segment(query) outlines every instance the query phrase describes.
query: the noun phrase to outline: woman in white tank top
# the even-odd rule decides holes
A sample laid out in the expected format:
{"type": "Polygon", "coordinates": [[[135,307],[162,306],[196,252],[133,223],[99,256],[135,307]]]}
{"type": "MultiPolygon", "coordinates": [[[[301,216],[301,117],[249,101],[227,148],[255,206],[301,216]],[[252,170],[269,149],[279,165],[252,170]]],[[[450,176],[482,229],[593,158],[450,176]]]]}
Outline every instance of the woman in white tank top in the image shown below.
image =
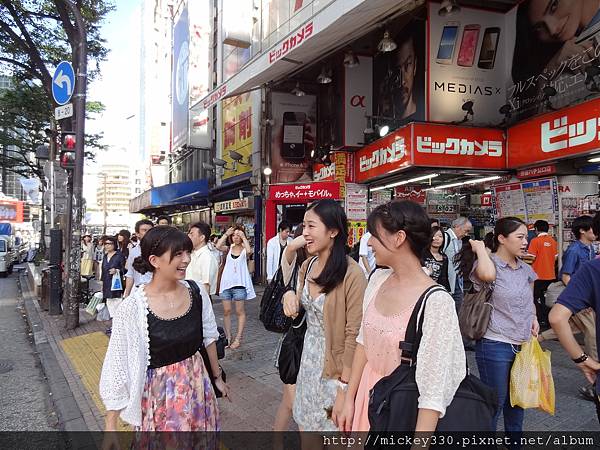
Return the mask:
{"type": "Polygon", "coordinates": [[[230,227],[217,243],[216,248],[226,253],[225,263],[220,282],[220,294],[223,303],[225,332],[231,349],[236,349],[240,346],[246,318],[244,301],[252,299],[256,297],[254,290],[251,276],[248,269],[247,261],[252,251],[241,224],[234,227],[230,227]],[[235,301],[235,310],[238,321],[238,328],[236,336],[232,342],[231,321],[232,301],[235,301]]]}

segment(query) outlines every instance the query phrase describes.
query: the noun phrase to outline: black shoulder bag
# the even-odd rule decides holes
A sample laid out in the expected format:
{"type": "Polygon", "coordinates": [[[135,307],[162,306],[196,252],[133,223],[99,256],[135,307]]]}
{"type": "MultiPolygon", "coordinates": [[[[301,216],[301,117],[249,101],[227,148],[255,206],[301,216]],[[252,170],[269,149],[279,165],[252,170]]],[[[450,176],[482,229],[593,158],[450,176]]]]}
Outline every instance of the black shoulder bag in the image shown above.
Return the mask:
{"type": "Polygon", "coordinates": [[[264,292],[261,300],[259,318],[266,330],[279,333],[286,333],[292,324],[292,319],[285,316],[282,302],[283,296],[290,288],[295,281],[297,276],[298,266],[296,265],[290,281],[286,286],[283,281],[283,275],[281,267],[278,269],[273,279],[266,288],[264,292]]]}
{"type": "MultiPolygon", "coordinates": [[[[204,364],[207,371],[217,398],[222,397],[222,393],[217,387],[215,383],[215,377],[212,371],[212,368],[208,354],[205,346],[203,343],[199,350],[199,351],[203,359],[204,364]]],[[[193,297],[200,309],[200,314],[201,322],[200,331],[203,335],[202,316],[202,307],[203,305],[199,287],[194,280],[186,280],[191,290],[193,297]]],[[[226,344],[226,340],[224,332],[221,327],[216,327],[219,333],[219,337],[215,344],[216,344],[218,360],[224,358],[224,348],[226,344]],[[222,347],[222,356],[219,356],[219,347],[222,347]]],[[[226,373],[220,365],[221,371],[221,376],[224,382],[226,382],[226,373]]]]}
{"type": "MultiPolygon", "coordinates": [[[[413,434],[417,423],[419,390],[415,379],[418,349],[422,335],[422,329],[426,300],[433,292],[442,291],[447,292],[441,286],[437,285],[427,289],[416,303],[407,327],[404,341],[400,342],[402,357],[400,365],[389,375],[378,381],[370,392],[368,413],[371,432],[393,432],[402,431],[413,434]]],[[[467,374],[459,386],[443,418],[439,420],[436,431],[441,432],[492,432],[492,419],[497,409],[497,398],[495,392],[467,370],[467,374]]]]}

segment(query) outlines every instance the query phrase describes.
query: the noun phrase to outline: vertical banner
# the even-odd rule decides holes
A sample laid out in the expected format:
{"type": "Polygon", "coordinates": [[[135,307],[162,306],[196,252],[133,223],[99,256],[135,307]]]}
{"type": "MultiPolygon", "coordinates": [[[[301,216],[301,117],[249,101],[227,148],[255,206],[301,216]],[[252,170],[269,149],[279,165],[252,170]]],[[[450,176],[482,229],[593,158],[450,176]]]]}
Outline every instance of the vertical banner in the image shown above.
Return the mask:
{"type": "Polygon", "coordinates": [[[252,103],[252,92],[248,92],[243,94],[223,100],[222,103],[222,135],[223,149],[221,154],[223,160],[227,161],[222,179],[224,180],[253,171],[252,170],[253,127],[252,126],[253,110],[252,103]]]}
{"type": "Polygon", "coordinates": [[[352,183],[346,183],[345,196],[345,204],[346,214],[349,221],[367,221],[368,188],[364,185],[352,183]]]}
{"type": "Polygon", "coordinates": [[[188,81],[189,49],[189,31],[188,10],[185,6],[178,20],[174,30],[174,44],[173,65],[172,88],[172,149],[179,147],[187,143],[188,133],[189,96],[188,81]]]}
{"type": "MultiPolygon", "coordinates": [[[[210,11],[211,3],[207,0],[195,0],[188,3],[189,24],[190,28],[189,55],[189,65],[188,76],[190,103],[194,104],[207,95],[210,89],[210,74],[211,70],[210,49],[211,15],[210,11]]],[[[209,127],[209,111],[200,104],[190,110],[189,117],[190,124],[189,128],[190,136],[189,142],[192,147],[210,148],[212,143],[209,127]]]]}
{"type": "Polygon", "coordinates": [[[441,3],[429,2],[429,121],[465,123],[487,126],[499,125],[504,119],[504,115],[498,111],[506,102],[505,75],[506,47],[507,35],[505,15],[488,10],[474,9],[462,6],[460,10],[449,16],[439,14],[441,3]],[[462,106],[468,102],[473,102],[472,115],[462,106]]]}
{"type": "Polygon", "coordinates": [[[425,22],[421,20],[413,20],[392,36],[397,45],[397,50],[380,54],[376,57],[373,64],[374,100],[373,108],[375,115],[394,119],[394,124],[398,126],[414,121],[425,121],[425,54],[425,22]]]}
{"type": "Polygon", "coordinates": [[[316,137],[316,129],[317,105],[315,96],[307,95],[301,97],[291,94],[274,91],[271,95],[272,107],[272,119],[274,123],[272,127],[271,144],[271,165],[273,173],[271,177],[273,183],[297,182],[312,181],[312,176],[309,160],[311,151],[315,149],[316,137]]]}
{"type": "Polygon", "coordinates": [[[344,97],[345,101],[344,110],[344,146],[361,146],[364,141],[364,130],[367,126],[367,116],[372,116],[373,88],[373,69],[372,58],[369,57],[359,56],[360,66],[348,68],[344,66],[345,81],[344,90],[344,97]]]}

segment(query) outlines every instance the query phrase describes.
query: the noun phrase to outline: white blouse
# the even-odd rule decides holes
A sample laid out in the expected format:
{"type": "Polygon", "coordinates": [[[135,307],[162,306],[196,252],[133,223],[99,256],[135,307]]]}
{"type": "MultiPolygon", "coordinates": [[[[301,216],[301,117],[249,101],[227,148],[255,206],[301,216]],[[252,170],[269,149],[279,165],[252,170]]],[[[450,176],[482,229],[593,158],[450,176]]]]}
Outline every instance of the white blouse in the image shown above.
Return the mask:
{"type": "Polygon", "coordinates": [[[234,286],[245,286],[248,300],[252,299],[256,297],[251,276],[248,269],[247,256],[246,250],[244,248],[237,258],[233,258],[230,251],[228,251],[223,272],[221,276],[220,287],[220,293],[234,286]]]}
{"type": "MultiPolygon", "coordinates": [[[[126,422],[135,426],[141,426],[141,403],[147,368],[150,362],[150,355],[147,316],[149,309],[143,284],[133,289],[132,294],[123,301],[117,310],[113,319],[111,336],[102,369],[99,387],[99,392],[106,409],[120,411],[120,417],[126,422]]],[[[198,285],[202,299],[202,313],[203,343],[207,346],[218,339],[219,335],[210,299],[203,285],[198,285]]]]}
{"type": "MultiPolygon", "coordinates": [[[[440,411],[440,419],[444,416],[446,409],[452,401],[458,387],[466,375],[466,357],[457,317],[454,300],[447,291],[436,291],[429,296],[425,305],[422,337],[417,355],[416,380],[420,395],[418,402],[419,408],[440,411]]],[[[378,269],[371,277],[366,289],[363,304],[363,318],[369,304],[374,298],[380,287],[393,272],[389,269],[378,269]]],[[[356,340],[359,344],[364,345],[364,338],[363,321],[356,340]]]]}

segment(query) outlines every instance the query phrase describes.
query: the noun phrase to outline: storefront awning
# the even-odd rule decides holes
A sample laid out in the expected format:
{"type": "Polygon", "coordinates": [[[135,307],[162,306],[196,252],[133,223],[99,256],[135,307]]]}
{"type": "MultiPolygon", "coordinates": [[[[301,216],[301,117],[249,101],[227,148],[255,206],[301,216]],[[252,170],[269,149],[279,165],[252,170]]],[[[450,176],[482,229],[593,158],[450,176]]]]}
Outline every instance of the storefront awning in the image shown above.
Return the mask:
{"type": "Polygon", "coordinates": [[[130,201],[130,212],[135,213],[145,212],[165,208],[172,208],[180,206],[197,205],[206,205],[208,201],[208,192],[209,194],[208,181],[205,179],[184,182],[174,183],[150,189],[130,201]]]}
{"type": "Polygon", "coordinates": [[[401,0],[394,2],[387,0],[338,0],[332,2],[302,24],[280,41],[265,51],[228,80],[222,83],[192,107],[197,111],[209,108],[220,100],[254,89],[268,82],[276,80],[320,58],[324,55],[357,38],[377,26],[385,19],[413,8],[416,4],[414,0],[401,0]]]}

